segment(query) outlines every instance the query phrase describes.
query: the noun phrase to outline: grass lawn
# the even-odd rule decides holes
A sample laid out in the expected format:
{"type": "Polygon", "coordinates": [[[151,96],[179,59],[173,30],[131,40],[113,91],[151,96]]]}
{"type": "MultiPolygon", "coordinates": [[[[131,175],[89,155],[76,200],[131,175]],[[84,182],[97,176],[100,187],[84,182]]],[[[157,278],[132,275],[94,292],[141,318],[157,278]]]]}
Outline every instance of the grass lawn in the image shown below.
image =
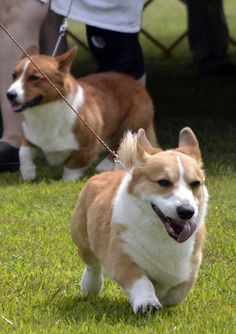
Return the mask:
{"type": "MultiPolygon", "coordinates": [[[[205,333],[236,334],[236,280],[235,276],[236,260],[236,89],[236,78],[197,78],[194,73],[186,41],[178,47],[171,58],[166,58],[142,37],[142,41],[145,53],[149,91],[154,100],[156,111],[156,130],[160,144],[165,148],[175,146],[180,129],[187,125],[192,127],[198,137],[203,153],[210,199],[207,227],[208,232],[203,261],[197,282],[186,301],[176,308],[162,310],[159,314],[140,317],[133,314],[126,296],[120,288],[107,278],[105,282],[105,288],[100,297],[86,299],[79,293],[79,282],[83,268],[70,237],[69,221],[79,193],[87,179],[73,184],[63,184],[60,180],[62,170],[50,168],[42,161],[39,162],[39,176],[36,182],[29,184],[22,182],[19,173],[0,175],[0,333],[40,334],[63,333],[126,333],[130,334],[141,333],[146,334],[161,333],[198,334],[205,333]]],[[[145,13],[144,24],[148,30],[157,23],[156,28],[167,45],[171,44],[177,31],[185,30],[185,11],[183,5],[175,1],[159,1],[145,13]],[[156,9],[158,15],[157,19],[153,17],[156,9]],[[166,3],[172,4],[169,8],[166,3]]],[[[90,72],[94,65],[91,58],[81,49],[75,67],[78,76],[90,72]]],[[[225,1],[232,36],[236,37],[236,6],[232,0],[225,1]]],[[[231,47],[229,52],[236,63],[236,48],[231,47]]]]}

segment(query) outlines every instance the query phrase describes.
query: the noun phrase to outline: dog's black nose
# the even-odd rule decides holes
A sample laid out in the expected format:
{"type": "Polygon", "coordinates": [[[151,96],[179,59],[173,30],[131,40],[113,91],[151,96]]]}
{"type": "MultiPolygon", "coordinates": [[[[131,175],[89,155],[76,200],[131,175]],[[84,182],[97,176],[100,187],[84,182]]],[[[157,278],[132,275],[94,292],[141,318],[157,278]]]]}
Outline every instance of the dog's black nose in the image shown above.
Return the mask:
{"type": "Polygon", "coordinates": [[[8,99],[10,99],[8,100],[12,102],[16,99],[17,95],[15,92],[13,92],[7,91],[9,92],[6,93],[8,99]]]}
{"type": "Polygon", "coordinates": [[[193,207],[191,205],[187,204],[183,205],[181,205],[177,207],[177,213],[180,218],[184,220],[188,220],[189,219],[193,216],[195,211],[193,207]]]}

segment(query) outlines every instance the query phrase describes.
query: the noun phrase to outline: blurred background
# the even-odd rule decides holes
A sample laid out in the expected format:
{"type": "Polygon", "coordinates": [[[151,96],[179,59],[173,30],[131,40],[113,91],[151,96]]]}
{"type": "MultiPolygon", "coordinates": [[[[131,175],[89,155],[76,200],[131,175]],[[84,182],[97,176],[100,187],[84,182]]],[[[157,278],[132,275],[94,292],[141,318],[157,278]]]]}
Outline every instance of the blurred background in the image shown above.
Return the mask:
{"type": "MultiPolygon", "coordinates": [[[[140,38],[144,53],[147,76],[147,88],[154,101],[156,113],[156,132],[161,146],[170,147],[176,145],[179,131],[184,126],[192,127],[199,139],[207,166],[212,166],[212,173],[218,173],[220,168],[232,168],[235,172],[236,158],[236,76],[224,77],[207,77],[201,78],[197,76],[194,70],[186,36],[187,28],[187,21],[185,4],[178,0],[154,0],[145,8],[142,28],[162,45],[161,49],[148,38],[145,33],[141,33],[140,38]]],[[[236,2],[232,0],[225,0],[224,5],[231,39],[229,50],[232,60],[236,65],[236,2]]],[[[95,64],[88,50],[79,44],[78,55],[73,67],[73,72],[77,77],[93,72],[95,68],[95,64]]],[[[86,46],[86,39],[83,25],[71,22],[68,29],[86,46]]],[[[70,45],[75,44],[75,40],[69,36],[70,45]]]]}

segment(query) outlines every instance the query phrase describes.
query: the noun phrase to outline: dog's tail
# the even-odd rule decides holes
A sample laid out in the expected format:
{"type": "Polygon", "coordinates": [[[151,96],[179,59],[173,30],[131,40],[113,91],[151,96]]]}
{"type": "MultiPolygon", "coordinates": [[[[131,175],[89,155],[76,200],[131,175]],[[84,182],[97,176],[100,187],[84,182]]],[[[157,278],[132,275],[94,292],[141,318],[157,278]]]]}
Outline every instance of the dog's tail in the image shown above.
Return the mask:
{"type": "MultiPolygon", "coordinates": [[[[160,148],[153,147],[147,138],[144,129],[139,129],[137,133],[133,133],[129,131],[125,133],[122,139],[117,153],[118,153],[119,159],[123,162],[127,169],[132,171],[134,167],[142,165],[145,159],[145,154],[154,154],[160,151],[160,148]]],[[[153,131],[154,137],[155,139],[155,134],[153,131]]]]}
{"type": "MultiPolygon", "coordinates": [[[[125,167],[129,170],[132,170],[136,160],[137,162],[137,134],[130,131],[127,131],[123,136],[123,138],[122,138],[117,152],[120,160],[124,163],[125,167]]],[[[119,167],[117,166],[120,169],[119,167]]]]}

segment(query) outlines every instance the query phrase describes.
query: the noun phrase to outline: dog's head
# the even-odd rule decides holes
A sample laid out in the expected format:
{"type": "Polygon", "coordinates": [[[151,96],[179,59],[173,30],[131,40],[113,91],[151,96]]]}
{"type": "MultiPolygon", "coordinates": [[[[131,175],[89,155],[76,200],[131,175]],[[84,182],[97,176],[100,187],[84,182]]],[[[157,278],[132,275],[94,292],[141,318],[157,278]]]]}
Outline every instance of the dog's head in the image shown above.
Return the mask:
{"type": "Polygon", "coordinates": [[[177,149],[162,151],[161,149],[152,147],[145,135],[144,130],[140,129],[137,134],[127,133],[122,142],[118,152],[120,158],[132,172],[132,178],[128,189],[129,193],[147,203],[153,214],[157,215],[159,224],[161,221],[170,237],[181,243],[188,239],[194,232],[205,216],[208,194],[204,185],[205,177],[202,168],[202,163],[201,154],[197,140],[194,134],[190,128],[185,128],[180,132],[179,139],[179,145],[177,149]]]}
{"type": "MultiPolygon", "coordinates": [[[[12,105],[15,112],[19,112],[24,110],[27,108],[42,104],[51,102],[59,98],[59,94],[51,85],[43,75],[27,57],[23,56],[19,63],[17,64],[13,73],[13,82],[7,92],[7,96],[12,105]]],[[[42,55],[37,55],[37,50],[34,46],[27,50],[27,52],[38,66],[54,84],[62,94],[66,95],[68,88],[68,78],[72,61],[78,48],[73,48],[60,56],[54,57],[42,55]]]]}

